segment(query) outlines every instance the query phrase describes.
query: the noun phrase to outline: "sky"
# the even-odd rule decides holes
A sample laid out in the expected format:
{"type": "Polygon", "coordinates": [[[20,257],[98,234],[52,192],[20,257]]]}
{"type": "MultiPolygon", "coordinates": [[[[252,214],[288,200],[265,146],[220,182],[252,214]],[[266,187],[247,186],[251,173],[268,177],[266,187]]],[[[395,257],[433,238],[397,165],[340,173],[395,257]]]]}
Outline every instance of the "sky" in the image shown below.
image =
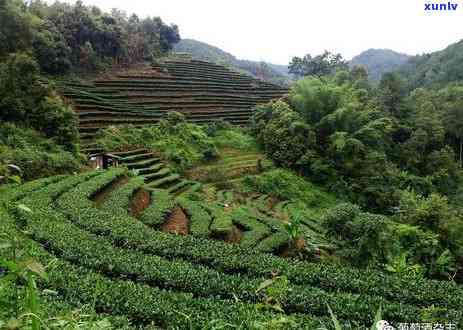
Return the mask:
{"type": "MultiPolygon", "coordinates": [[[[426,53],[443,49],[448,45],[463,39],[461,24],[463,17],[463,0],[450,0],[459,6],[456,11],[436,12],[425,11],[425,3],[447,3],[449,0],[249,0],[82,0],[86,5],[95,5],[108,11],[112,8],[118,8],[130,14],[135,12],[139,17],[152,16],[160,16],[166,23],[174,23],[179,26],[181,37],[195,39],[218,47],[242,59],[272,62],[276,64],[287,64],[293,56],[316,55],[326,50],[341,53],[347,60],[369,48],[386,48],[412,55],[426,53]]],[[[76,0],[63,0],[72,3],[76,0]]]]}

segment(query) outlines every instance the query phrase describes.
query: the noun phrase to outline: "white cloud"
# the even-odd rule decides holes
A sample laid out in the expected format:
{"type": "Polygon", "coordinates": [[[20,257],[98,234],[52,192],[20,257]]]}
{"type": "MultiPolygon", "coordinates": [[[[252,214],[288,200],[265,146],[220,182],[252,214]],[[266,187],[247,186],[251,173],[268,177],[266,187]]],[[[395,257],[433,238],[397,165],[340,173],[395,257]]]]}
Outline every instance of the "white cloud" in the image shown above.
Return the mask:
{"type": "MultiPolygon", "coordinates": [[[[369,48],[387,48],[410,54],[414,54],[439,50],[463,37],[460,31],[463,14],[463,4],[461,0],[451,0],[459,6],[456,12],[424,12],[424,3],[431,0],[279,0],[236,0],[232,1],[216,0],[156,0],[84,0],[85,4],[96,5],[106,10],[118,8],[130,13],[134,12],[140,16],[160,16],[164,21],[179,25],[182,38],[192,38],[209,43],[231,53],[240,58],[256,60],[263,60],[286,65],[293,56],[300,56],[307,53],[316,54],[320,53],[325,49],[342,53],[348,59],[369,48]]],[[[66,0],[71,3],[76,0],[66,0]]]]}

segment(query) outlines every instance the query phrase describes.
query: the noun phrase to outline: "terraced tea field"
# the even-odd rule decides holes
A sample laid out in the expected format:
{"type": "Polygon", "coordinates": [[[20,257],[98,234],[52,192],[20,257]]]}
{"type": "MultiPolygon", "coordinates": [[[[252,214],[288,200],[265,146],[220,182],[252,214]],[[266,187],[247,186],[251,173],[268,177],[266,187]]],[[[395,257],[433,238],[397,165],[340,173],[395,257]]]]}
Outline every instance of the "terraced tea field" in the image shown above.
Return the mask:
{"type": "Polygon", "coordinates": [[[119,161],[122,166],[126,167],[141,176],[144,180],[144,188],[149,191],[157,189],[164,189],[168,192],[174,194],[179,194],[188,191],[194,190],[199,187],[199,183],[191,180],[182,179],[180,175],[172,171],[167,164],[160,159],[155,153],[145,149],[136,149],[134,150],[119,152],[112,152],[111,154],[120,157],[119,161]]]}
{"type": "MultiPolygon", "coordinates": [[[[350,321],[354,328],[372,325],[375,311],[382,305],[383,318],[391,322],[409,322],[423,318],[434,310],[439,312],[439,317],[457,323],[462,321],[463,289],[456,284],[429,280],[411,281],[404,278],[334,264],[312,263],[283,258],[267,253],[270,240],[279,241],[279,224],[270,216],[272,212],[288,210],[288,206],[277,204],[268,210],[269,201],[267,197],[251,198],[246,205],[229,212],[222,206],[190,200],[183,196],[175,198],[165,190],[152,190],[149,203],[135,213],[131,213],[135,191],[144,179],[137,177],[129,177],[113,189],[107,189],[126,175],[126,170],[117,168],[107,171],[96,171],[74,175],[48,178],[14,187],[5,187],[0,189],[0,212],[4,231],[19,238],[22,251],[18,256],[32,257],[47,265],[48,279],[39,281],[40,288],[55,291],[59,301],[76,307],[91,303],[99,313],[127,317],[135,328],[196,329],[215,329],[222,327],[249,329],[267,329],[276,322],[283,322],[282,329],[318,329],[321,323],[329,324],[328,304],[341,321],[350,321]],[[165,222],[171,221],[172,209],[183,209],[188,220],[187,235],[172,234],[165,222]],[[210,238],[210,235],[224,235],[233,223],[246,229],[238,242],[234,244],[210,238]],[[266,280],[279,281],[284,277],[288,282],[278,296],[269,299],[270,292],[261,284],[266,280]],[[18,202],[31,210],[14,207],[18,202]],[[244,214],[253,216],[239,217],[244,214]]],[[[223,202],[233,204],[235,198],[226,192],[219,192],[223,202]]]]}
{"type": "Polygon", "coordinates": [[[265,82],[232,71],[222,66],[197,60],[177,59],[164,61],[160,64],[151,68],[121,72],[107,79],[99,79],[87,84],[81,84],[69,82],[62,82],[59,86],[63,95],[71,101],[79,118],[79,130],[83,139],[91,139],[98,130],[112,125],[131,124],[138,126],[155,123],[168,112],[175,111],[183,113],[190,122],[203,123],[221,119],[236,124],[246,124],[254,106],[283,96],[288,91],[278,86],[265,82]]]}
{"type": "Polygon", "coordinates": [[[220,150],[219,155],[219,159],[201,164],[196,164],[191,170],[187,171],[186,175],[193,180],[198,180],[210,184],[218,184],[236,181],[242,179],[244,175],[256,173],[272,167],[273,163],[269,160],[265,158],[264,154],[256,150],[252,149],[245,151],[239,149],[225,148],[220,150]]]}

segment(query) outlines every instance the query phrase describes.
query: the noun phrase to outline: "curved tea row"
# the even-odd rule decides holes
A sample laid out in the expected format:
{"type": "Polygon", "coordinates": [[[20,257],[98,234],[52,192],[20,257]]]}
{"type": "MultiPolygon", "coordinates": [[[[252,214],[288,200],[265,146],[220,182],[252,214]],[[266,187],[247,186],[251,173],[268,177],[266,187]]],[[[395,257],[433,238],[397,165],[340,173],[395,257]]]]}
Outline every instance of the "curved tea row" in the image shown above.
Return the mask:
{"type": "MultiPolygon", "coordinates": [[[[93,197],[127,173],[122,168],[108,171],[97,171],[71,176],[45,179],[1,192],[1,202],[25,204],[32,212],[14,208],[4,222],[9,231],[20,230],[28,235],[24,239],[31,255],[47,264],[54,259],[54,266],[49,271],[49,279],[40,285],[58,292],[62,300],[77,306],[93,301],[97,310],[112,315],[125,315],[136,326],[144,327],[151,324],[164,328],[208,328],[230,324],[248,329],[289,316],[293,322],[287,328],[317,328],[321,322],[327,323],[329,315],[326,304],[330,305],[339,319],[351,321],[354,326],[370,325],[374,318],[374,313],[381,304],[384,318],[390,321],[407,322],[421,318],[430,309],[439,308],[440,317],[458,322],[463,320],[462,313],[457,307],[463,305],[463,289],[451,283],[426,280],[418,282],[392,275],[378,274],[372,271],[355,269],[332,264],[311,263],[286,259],[257,251],[251,241],[278,225],[270,220],[266,223],[259,221],[263,216],[256,211],[255,217],[248,217],[252,210],[241,208],[231,219],[239,218],[239,213],[248,215],[238,220],[250,228],[246,244],[233,244],[211,239],[209,231],[224,230],[229,222],[224,215],[216,222],[218,210],[208,210],[205,205],[181,197],[175,202],[166,190],[154,190],[151,196],[151,203],[137,220],[125,211],[133,192],[140,187],[141,181],[135,177],[116,190],[98,207],[93,197]],[[190,216],[190,235],[181,236],[157,230],[175,203],[180,204],[190,216]],[[276,274],[286,277],[289,282],[284,294],[277,298],[281,311],[270,308],[259,308],[267,299],[265,290],[258,290],[259,285],[276,274]]],[[[219,195],[226,199],[233,197],[222,191],[219,195]]],[[[249,201],[249,207],[260,202],[249,201]]]]}

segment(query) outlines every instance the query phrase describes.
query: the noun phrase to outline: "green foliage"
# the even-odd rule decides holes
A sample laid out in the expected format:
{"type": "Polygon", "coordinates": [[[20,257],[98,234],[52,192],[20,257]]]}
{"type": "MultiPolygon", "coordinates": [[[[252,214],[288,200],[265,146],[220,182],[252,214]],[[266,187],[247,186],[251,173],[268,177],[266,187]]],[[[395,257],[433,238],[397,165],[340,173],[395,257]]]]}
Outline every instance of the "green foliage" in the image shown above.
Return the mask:
{"type": "Polygon", "coordinates": [[[243,129],[235,127],[226,127],[225,129],[217,130],[212,134],[215,145],[219,148],[228,148],[226,147],[242,150],[249,152],[253,150],[258,149],[254,138],[248,134],[243,129]]]}
{"type": "Polygon", "coordinates": [[[252,122],[253,132],[266,152],[277,164],[292,168],[317,182],[327,184],[330,189],[347,196],[351,200],[370,210],[390,213],[393,207],[397,206],[400,191],[409,187],[426,194],[436,192],[449,196],[455,194],[461,184],[461,171],[455,161],[463,151],[458,132],[458,105],[461,100],[459,87],[447,88],[438,92],[417,90],[407,97],[402,79],[396,74],[385,74],[377,90],[373,91],[363,82],[365,78],[360,69],[349,72],[340,71],[333,77],[316,78],[310,77],[298,81],[290,92],[289,99],[290,107],[277,103],[260,106],[255,112],[252,122]],[[304,141],[304,132],[313,138],[304,141]],[[278,107],[282,109],[283,115],[278,111],[278,107]]]}
{"type": "MultiPolygon", "coordinates": [[[[338,71],[335,76],[319,78],[310,77],[298,81],[290,92],[288,99],[290,106],[282,102],[264,105],[257,108],[252,121],[253,132],[267,154],[279,165],[291,168],[338,193],[369,211],[392,215],[397,208],[402,212],[393,218],[400,223],[415,226],[406,233],[389,219],[366,213],[353,214],[346,218],[335,214],[326,223],[329,232],[336,238],[336,233],[343,233],[344,237],[338,237],[342,242],[342,249],[337,254],[354,263],[380,266],[388,263],[389,269],[407,274],[409,267],[416,267],[414,273],[423,273],[427,276],[452,278],[460,272],[456,266],[456,260],[460,259],[463,243],[453,234],[462,227],[454,208],[447,202],[448,197],[455,200],[462,182],[462,172],[459,164],[463,148],[459,131],[460,126],[461,86],[450,86],[438,91],[417,89],[408,96],[404,80],[396,73],[384,74],[378,88],[372,91],[365,82],[365,73],[356,69],[350,72],[338,71]],[[411,237],[423,239],[423,246],[417,246],[410,241],[411,237]],[[398,243],[395,247],[386,241],[395,235],[398,243]],[[304,141],[302,132],[309,132],[313,139],[304,141]],[[423,196],[409,195],[407,189],[413,189],[423,196]],[[352,242],[362,245],[353,247],[352,242]]],[[[280,187],[274,186],[264,192],[279,191],[280,187]]]]}
{"type": "Polygon", "coordinates": [[[462,250],[463,242],[461,237],[455,233],[462,228],[463,223],[456,211],[451,208],[446,198],[436,194],[432,194],[427,197],[423,197],[412,191],[404,191],[401,196],[399,208],[395,217],[397,221],[406,225],[400,225],[397,230],[399,239],[404,247],[407,247],[415,261],[426,265],[428,274],[439,277],[453,277],[457,270],[456,259],[462,256],[462,250]]]}
{"type": "Polygon", "coordinates": [[[357,206],[346,203],[338,205],[328,211],[323,220],[324,224],[327,229],[328,234],[340,240],[341,244],[341,249],[336,252],[347,260],[359,265],[375,265],[384,263],[392,252],[392,237],[390,227],[390,220],[383,216],[361,212],[357,206]]]}
{"type": "Polygon", "coordinates": [[[310,146],[314,144],[314,136],[310,126],[303,123],[302,117],[290,109],[288,105],[280,100],[266,105],[258,106],[253,117],[253,131],[256,133],[257,141],[262,144],[267,154],[279,165],[286,167],[292,167],[298,164],[306,156],[307,150],[310,146]]]}
{"type": "Polygon", "coordinates": [[[43,20],[37,25],[37,29],[33,36],[32,45],[34,57],[42,70],[46,73],[57,75],[66,73],[71,69],[72,65],[71,60],[72,52],[64,37],[55,25],[50,20],[43,20]]]}
{"type": "Polygon", "coordinates": [[[213,218],[209,228],[212,234],[216,237],[221,238],[225,238],[231,233],[233,224],[233,219],[231,215],[227,213],[219,206],[211,206],[209,209],[213,218]]]}
{"type": "Polygon", "coordinates": [[[379,89],[380,93],[379,98],[384,110],[388,112],[393,116],[397,117],[401,117],[403,111],[402,107],[405,95],[406,95],[406,82],[401,78],[399,74],[395,73],[387,73],[383,75],[379,84],[379,89]]]}
{"type": "MultiPolygon", "coordinates": [[[[115,314],[125,314],[133,320],[155,321],[157,325],[185,327],[189,324],[200,327],[213,319],[234,324],[266,323],[296,313],[297,327],[311,327],[320,320],[307,314],[327,317],[326,303],[333,307],[333,312],[343,320],[350,320],[359,325],[366,325],[372,322],[370,310],[384,304],[384,318],[397,322],[421,315],[423,303],[441,308],[442,314],[453,320],[461,320],[461,313],[450,308],[462,302],[461,288],[451,283],[423,280],[418,283],[397,276],[379,275],[376,271],[356,269],[337,265],[296,262],[243,249],[235,245],[188,236],[181,237],[153,230],[124,214],[107,212],[93,207],[90,197],[124,172],[120,168],[105,172],[93,172],[71,177],[52,184],[47,180],[41,181],[42,189],[36,190],[37,183],[20,189],[27,193],[23,202],[34,211],[33,215],[16,210],[15,215],[35,241],[48,243],[43,245],[31,244],[35,255],[46,264],[51,260],[55,260],[48,272],[47,288],[60,292],[64,300],[76,303],[91,302],[100,310],[110,310],[115,314]],[[278,302],[286,314],[275,313],[272,309],[255,312],[255,303],[274,296],[278,297],[278,302]],[[287,279],[267,290],[255,291],[269,275],[276,273],[287,279]],[[58,259],[49,253],[60,251],[58,259]],[[174,312],[180,310],[189,317],[174,312]]],[[[16,194],[1,194],[0,198],[7,199],[16,194]]]]}
{"type": "Polygon", "coordinates": [[[386,270],[392,273],[394,273],[412,278],[420,278],[424,275],[424,271],[423,267],[418,264],[412,264],[408,257],[408,253],[405,252],[393,257],[386,266],[386,270]]]}
{"type": "Polygon", "coordinates": [[[329,235],[336,235],[339,239],[343,239],[347,238],[346,234],[347,235],[344,231],[348,225],[348,223],[354,219],[359,215],[361,211],[359,207],[355,205],[348,203],[343,203],[337,205],[333,208],[324,216],[323,221],[329,235]]]}
{"type": "MultiPolygon", "coordinates": [[[[102,329],[109,330],[113,329],[110,319],[96,316],[95,312],[79,310],[73,310],[63,302],[53,301],[53,297],[57,295],[56,291],[45,289],[37,284],[50,279],[47,272],[51,265],[44,266],[38,261],[30,257],[29,244],[25,242],[22,236],[8,229],[9,225],[4,225],[2,234],[7,234],[6,239],[0,237],[0,266],[4,274],[0,278],[0,286],[2,293],[0,300],[0,328],[5,329],[72,329],[91,330],[102,329]]],[[[17,209],[30,215],[33,211],[21,204],[17,204],[17,209]]],[[[125,319],[125,328],[118,319],[120,327],[128,330],[127,321],[125,319]]],[[[0,208],[2,219],[6,221],[4,210],[0,208]]]]}
{"type": "Polygon", "coordinates": [[[158,17],[147,17],[140,20],[135,14],[128,18],[126,14],[115,9],[109,13],[105,13],[95,6],[84,6],[81,0],[72,5],[58,2],[49,5],[42,1],[33,1],[26,3],[19,0],[3,0],[0,4],[0,18],[1,24],[0,41],[2,48],[0,52],[0,57],[19,51],[30,51],[38,62],[42,71],[51,74],[63,74],[72,69],[79,71],[93,71],[112,63],[132,64],[151,59],[169,51],[180,38],[177,25],[167,25],[158,17]]]}
{"type": "Polygon", "coordinates": [[[307,77],[309,78],[302,79],[295,83],[290,92],[290,103],[294,109],[302,115],[309,124],[314,125],[320,122],[323,117],[330,114],[340,107],[343,101],[343,90],[338,86],[324,82],[321,79],[313,77],[307,77]]]}
{"type": "Polygon", "coordinates": [[[189,220],[189,230],[190,234],[200,237],[208,237],[210,234],[210,227],[212,220],[212,216],[207,212],[207,208],[203,202],[197,201],[192,200],[184,197],[177,198],[179,204],[188,216],[189,220]]]}
{"type": "Polygon", "coordinates": [[[50,87],[45,85],[40,81],[37,65],[34,60],[26,55],[11,55],[6,62],[0,64],[0,120],[4,121],[17,123],[22,126],[31,127],[42,133],[48,138],[52,138],[59,144],[64,146],[66,150],[75,152],[77,150],[75,145],[78,141],[77,120],[74,113],[53,91],[50,87]]]}
{"type": "Polygon", "coordinates": [[[31,42],[32,36],[32,19],[30,14],[25,10],[23,1],[19,0],[2,0],[0,3],[0,46],[0,58],[1,58],[10,53],[26,50],[31,42]]]}
{"type": "Polygon", "coordinates": [[[436,231],[448,220],[453,217],[453,213],[448,204],[447,198],[444,197],[437,194],[432,194],[426,198],[417,194],[413,191],[403,191],[401,196],[398,214],[398,221],[419,226],[436,231]]]}
{"type": "Polygon", "coordinates": [[[408,81],[410,90],[420,87],[442,87],[453,82],[458,82],[463,80],[463,73],[461,63],[461,53],[463,46],[463,41],[460,41],[447,47],[446,49],[432,53],[414,56],[399,70],[404,74],[408,81]]]}
{"type": "Polygon", "coordinates": [[[110,210],[114,212],[120,212],[120,214],[129,213],[131,201],[137,191],[143,188],[141,188],[144,183],[144,178],[140,176],[132,176],[127,183],[113,191],[112,191],[107,199],[105,199],[103,204],[101,207],[105,210],[110,210]]]}
{"type": "Polygon", "coordinates": [[[333,54],[327,51],[326,50],[323,54],[313,57],[309,53],[302,58],[296,57],[295,56],[289,64],[289,73],[291,73],[298,77],[309,76],[313,75],[318,77],[334,73],[338,69],[345,69],[347,65],[346,61],[343,59],[341,54],[333,54]]]}
{"type": "MultiPolygon", "coordinates": [[[[40,326],[39,319],[40,315],[39,304],[39,296],[36,283],[35,276],[46,278],[45,268],[39,263],[32,260],[28,260],[24,262],[19,262],[16,260],[17,252],[19,242],[13,236],[9,240],[5,240],[0,241],[0,249],[12,249],[12,258],[5,258],[0,255],[0,267],[5,269],[7,275],[0,277],[0,286],[3,292],[6,292],[13,287],[14,291],[14,296],[11,303],[11,306],[7,306],[15,311],[15,319],[10,320],[8,324],[16,324],[20,327],[30,324],[31,330],[39,330],[40,326]],[[15,284],[22,281],[25,282],[24,288],[20,288],[15,284]]],[[[23,212],[31,213],[30,209],[23,205],[17,205],[23,212]]]]}
{"type": "Polygon", "coordinates": [[[217,151],[212,139],[208,137],[203,127],[184,121],[183,117],[175,118],[172,114],[169,118],[160,122],[160,124],[155,126],[147,126],[138,129],[131,126],[126,126],[110,127],[104,130],[97,139],[97,143],[102,146],[105,150],[114,150],[134,146],[140,146],[150,150],[155,150],[161,153],[162,157],[172,163],[176,170],[182,171],[197,162],[216,157],[217,151]]]}
{"type": "MultiPolygon", "coordinates": [[[[24,201],[35,212],[31,215],[21,212],[15,212],[33,239],[39,242],[47,242],[47,251],[37,252],[44,261],[50,260],[49,252],[60,251],[60,255],[49,272],[48,286],[54,290],[59,290],[65,299],[75,302],[93,301],[96,308],[110,310],[117,314],[124,314],[132,318],[136,315],[146,321],[153,321],[165,327],[174,326],[184,327],[189,322],[199,327],[214,318],[227,320],[233,324],[253,321],[266,322],[280,315],[270,311],[251,312],[255,307],[254,302],[271,299],[273,306],[281,305],[282,311],[298,313],[298,326],[305,325],[309,326],[317,320],[306,314],[326,315],[325,302],[333,306],[333,311],[342,318],[363,324],[371,323],[370,309],[385,303],[385,318],[395,321],[405,320],[419,313],[421,308],[405,303],[414,297],[413,283],[401,282],[400,278],[376,276],[364,271],[352,274],[355,270],[347,268],[342,270],[349,273],[342,276],[337,266],[292,261],[243,250],[236,246],[224,243],[190,237],[181,237],[151,230],[142,224],[123,214],[113,214],[92,207],[89,197],[123,173],[118,168],[107,172],[96,172],[73,177],[29,194],[24,201]],[[279,279],[256,291],[270,272],[283,272],[279,279]],[[367,294],[382,289],[400,302],[387,301],[383,298],[367,294]],[[349,285],[351,292],[365,292],[362,296],[350,293],[341,293],[336,289],[341,283],[349,285]],[[400,293],[401,285],[409,285],[407,293],[398,298],[393,296],[400,293]],[[399,281],[378,286],[370,281],[399,281]],[[181,310],[190,317],[188,321],[173,311],[181,310]],[[326,286],[327,291],[311,287],[310,283],[326,286]],[[46,207],[55,202],[56,208],[46,207]],[[235,303],[224,299],[236,298],[235,303]],[[76,213],[78,209],[86,212],[76,213]]],[[[447,309],[448,316],[458,320],[462,317],[457,311],[447,309]]],[[[439,295],[439,290],[426,290],[426,295],[439,295]]],[[[425,281],[419,284],[435,286],[444,284],[425,281]]],[[[447,300],[439,300],[440,304],[452,303],[447,300]]],[[[445,295],[449,295],[449,286],[445,286],[445,295]]],[[[460,299],[459,295],[451,295],[452,299],[460,299]]]]}
{"type": "Polygon", "coordinates": [[[285,223],[284,227],[286,230],[290,238],[290,242],[292,246],[294,246],[298,238],[300,238],[301,232],[301,218],[299,217],[293,217],[290,222],[286,223],[285,223]]]}
{"type": "Polygon", "coordinates": [[[20,172],[16,174],[26,181],[42,177],[73,172],[78,170],[80,166],[80,160],[73,154],[64,150],[52,140],[46,138],[35,131],[30,129],[20,128],[10,124],[0,124],[0,131],[0,164],[13,164],[19,167],[20,172]]]}
{"type": "MultiPolygon", "coordinates": [[[[20,168],[16,165],[12,164],[7,164],[5,160],[1,159],[3,160],[0,160],[0,184],[21,184],[22,181],[20,168]]],[[[0,154],[1,156],[1,151],[0,154]]]]}
{"type": "Polygon", "coordinates": [[[335,200],[334,196],[323,191],[308,181],[288,170],[282,169],[274,169],[266,172],[260,175],[245,177],[245,183],[251,190],[266,194],[271,195],[283,200],[295,200],[302,201],[305,205],[312,206],[327,206],[332,204],[335,200]]]}
{"type": "Polygon", "coordinates": [[[159,228],[167,219],[168,215],[172,212],[176,205],[174,198],[167,191],[161,190],[157,190],[152,192],[151,191],[151,196],[152,202],[143,212],[140,217],[140,221],[149,226],[155,228],[159,228]]]}
{"type": "Polygon", "coordinates": [[[258,305],[258,308],[268,308],[276,310],[281,312],[285,312],[282,308],[281,303],[289,293],[289,283],[288,279],[284,276],[276,276],[272,278],[267,280],[266,280],[260,284],[256,291],[257,294],[261,291],[265,292],[264,300],[262,304],[258,305]]]}

